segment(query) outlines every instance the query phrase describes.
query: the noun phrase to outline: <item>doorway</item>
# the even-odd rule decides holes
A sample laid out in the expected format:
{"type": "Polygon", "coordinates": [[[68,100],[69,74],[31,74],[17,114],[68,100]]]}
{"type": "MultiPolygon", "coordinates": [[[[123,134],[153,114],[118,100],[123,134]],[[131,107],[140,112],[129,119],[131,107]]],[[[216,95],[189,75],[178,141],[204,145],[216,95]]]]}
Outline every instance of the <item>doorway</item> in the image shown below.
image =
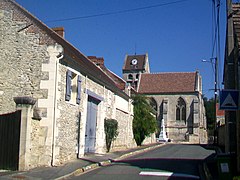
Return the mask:
{"type": "Polygon", "coordinates": [[[98,111],[98,105],[100,102],[100,101],[90,96],[88,96],[87,111],[87,120],[86,124],[85,139],[85,153],[93,153],[95,152],[96,136],[97,117],[98,111]]]}

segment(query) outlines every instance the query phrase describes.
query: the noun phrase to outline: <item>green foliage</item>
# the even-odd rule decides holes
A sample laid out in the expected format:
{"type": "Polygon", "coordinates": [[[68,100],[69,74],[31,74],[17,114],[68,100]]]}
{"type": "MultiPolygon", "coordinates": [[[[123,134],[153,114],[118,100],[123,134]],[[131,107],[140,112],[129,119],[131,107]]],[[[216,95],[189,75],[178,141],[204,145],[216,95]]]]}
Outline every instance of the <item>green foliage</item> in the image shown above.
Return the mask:
{"type": "Polygon", "coordinates": [[[208,99],[205,97],[202,99],[204,100],[204,104],[206,112],[207,124],[207,128],[210,134],[213,134],[214,129],[215,113],[214,114],[215,108],[215,103],[214,98],[208,99]]]}
{"type": "Polygon", "coordinates": [[[157,129],[157,124],[156,119],[153,113],[152,114],[153,110],[152,108],[148,102],[146,97],[139,95],[137,95],[133,97],[134,113],[133,126],[133,130],[134,138],[138,146],[141,146],[142,143],[145,138],[156,131],[157,129]]]}
{"type": "Polygon", "coordinates": [[[105,119],[104,122],[104,127],[106,139],[106,144],[107,152],[109,152],[111,147],[112,141],[115,140],[118,135],[118,124],[117,120],[113,119],[105,119]]]}

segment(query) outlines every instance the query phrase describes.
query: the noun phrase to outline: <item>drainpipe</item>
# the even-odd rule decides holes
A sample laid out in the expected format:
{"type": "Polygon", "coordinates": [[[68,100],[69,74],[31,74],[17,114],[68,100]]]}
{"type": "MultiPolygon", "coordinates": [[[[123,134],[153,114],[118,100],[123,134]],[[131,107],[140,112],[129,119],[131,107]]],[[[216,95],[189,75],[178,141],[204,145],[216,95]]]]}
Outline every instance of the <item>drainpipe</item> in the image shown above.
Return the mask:
{"type": "Polygon", "coordinates": [[[63,58],[63,56],[64,56],[62,52],[58,52],[60,53],[55,57],[57,58],[56,63],[55,73],[54,84],[55,85],[54,92],[54,105],[53,112],[54,110],[53,115],[53,125],[52,130],[53,134],[52,139],[52,153],[51,166],[55,166],[55,142],[56,126],[56,116],[57,100],[57,86],[58,68],[59,60],[63,58]]]}

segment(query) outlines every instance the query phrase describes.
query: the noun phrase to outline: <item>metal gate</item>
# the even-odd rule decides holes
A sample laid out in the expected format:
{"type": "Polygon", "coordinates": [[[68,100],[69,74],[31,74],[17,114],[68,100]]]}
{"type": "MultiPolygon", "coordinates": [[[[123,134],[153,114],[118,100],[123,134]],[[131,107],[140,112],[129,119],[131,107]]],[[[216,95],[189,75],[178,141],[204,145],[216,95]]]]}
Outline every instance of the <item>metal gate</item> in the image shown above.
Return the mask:
{"type": "Polygon", "coordinates": [[[1,115],[0,116],[0,169],[17,170],[18,170],[19,158],[19,153],[20,133],[21,115],[21,111],[17,111],[12,113],[1,115]]]}

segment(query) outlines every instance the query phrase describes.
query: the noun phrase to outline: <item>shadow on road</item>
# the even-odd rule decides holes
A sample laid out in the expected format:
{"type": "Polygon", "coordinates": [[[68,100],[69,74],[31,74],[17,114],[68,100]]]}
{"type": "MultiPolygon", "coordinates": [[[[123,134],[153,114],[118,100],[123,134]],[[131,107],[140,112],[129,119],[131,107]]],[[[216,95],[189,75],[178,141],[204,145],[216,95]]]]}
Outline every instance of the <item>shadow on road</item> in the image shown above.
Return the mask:
{"type": "MultiPolygon", "coordinates": [[[[116,161],[113,163],[123,163],[127,165],[138,167],[142,169],[142,170],[146,169],[149,171],[161,171],[172,172],[175,174],[187,174],[202,177],[204,176],[199,171],[199,167],[203,167],[203,162],[208,162],[208,164],[215,165],[210,167],[212,172],[213,171],[217,171],[214,161],[214,159],[216,155],[216,153],[212,153],[203,159],[191,158],[139,158],[134,158],[116,161]]],[[[213,149],[207,145],[201,145],[201,147],[207,150],[215,150],[213,149]]],[[[183,178],[169,177],[169,180],[176,179],[197,179],[195,178],[183,178]]],[[[199,143],[198,145],[195,146],[199,146],[199,143]]]]}
{"type": "Polygon", "coordinates": [[[187,173],[191,172],[195,174],[195,175],[199,175],[198,168],[198,164],[199,166],[202,162],[203,164],[203,160],[185,159],[179,159],[159,158],[150,158],[146,159],[145,158],[141,159],[137,159],[125,160],[117,161],[114,163],[125,163],[129,165],[138,167],[142,169],[146,169],[159,170],[177,173],[187,173]]]}

